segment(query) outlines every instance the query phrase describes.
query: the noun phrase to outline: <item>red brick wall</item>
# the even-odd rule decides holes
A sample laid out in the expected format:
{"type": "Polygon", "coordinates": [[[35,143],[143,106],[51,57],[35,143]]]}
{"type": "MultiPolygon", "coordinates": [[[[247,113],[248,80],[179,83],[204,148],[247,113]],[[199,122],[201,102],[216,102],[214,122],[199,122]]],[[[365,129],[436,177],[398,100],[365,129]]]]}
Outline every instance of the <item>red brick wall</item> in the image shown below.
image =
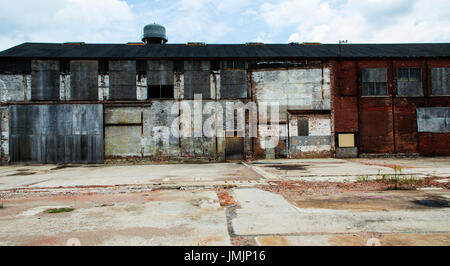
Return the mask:
{"type": "Polygon", "coordinates": [[[334,78],[333,88],[335,92],[334,102],[335,132],[359,132],[359,153],[419,153],[425,156],[450,155],[450,133],[417,133],[417,124],[416,109],[422,107],[450,107],[450,97],[436,96],[431,96],[431,67],[450,67],[450,59],[413,59],[409,60],[369,60],[336,62],[333,66],[334,78]],[[422,67],[424,97],[397,97],[396,78],[396,71],[397,67],[422,67]],[[380,67],[387,68],[388,76],[388,97],[361,97],[362,86],[361,81],[361,68],[377,68],[380,67]]]}

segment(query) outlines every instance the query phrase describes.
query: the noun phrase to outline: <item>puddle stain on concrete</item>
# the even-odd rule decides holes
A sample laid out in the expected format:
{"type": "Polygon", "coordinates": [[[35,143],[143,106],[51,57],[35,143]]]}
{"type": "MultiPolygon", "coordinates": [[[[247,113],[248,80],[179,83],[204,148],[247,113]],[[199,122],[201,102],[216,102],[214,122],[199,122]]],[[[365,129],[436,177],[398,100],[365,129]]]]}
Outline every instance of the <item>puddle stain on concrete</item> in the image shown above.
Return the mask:
{"type": "Polygon", "coordinates": [[[287,170],[296,170],[305,171],[308,165],[286,164],[282,164],[280,165],[264,165],[264,167],[276,168],[274,169],[278,170],[282,170],[280,171],[287,170]]]}

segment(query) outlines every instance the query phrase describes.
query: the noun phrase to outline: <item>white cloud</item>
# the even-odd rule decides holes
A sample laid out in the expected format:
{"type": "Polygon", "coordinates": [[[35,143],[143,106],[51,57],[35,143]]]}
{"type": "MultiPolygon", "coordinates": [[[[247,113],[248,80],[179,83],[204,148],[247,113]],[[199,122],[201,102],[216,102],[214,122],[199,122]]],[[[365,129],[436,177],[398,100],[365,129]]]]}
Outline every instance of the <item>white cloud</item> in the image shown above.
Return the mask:
{"type": "Polygon", "coordinates": [[[341,1],[338,5],[332,5],[325,1],[315,0],[305,1],[285,0],[275,4],[263,4],[260,10],[260,14],[269,27],[276,31],[293,25],[296,29],[288,35],[287,41],[316,41],[336,43],[341,39],[347,39],[352,42],[450,42],[450,6],[448,1],[438,0],[434,1],[424,0],[368,0],[364,1],[356,0],[341,1]]]}
{"type": "Polygon", "coordinates": [[[131,4],[124,0],[27,0],[20,1],[0,0],[0,50],[25,42],[55,42],[78,41],[106,43],[136,41],[140,40],[143,26],[154,22],[165,25],[170,43],[182,43],[190,41],[203,41],[209,43],[222,43],[256,41],[271,43],[314,41],[336,43],[341,39],[348,39],[350,43],[365,42],[450,42],[450,5],[448,0],[280,0],[183,0],[170,1],[156,0],[149,1],[133,0],[131,4]]]}

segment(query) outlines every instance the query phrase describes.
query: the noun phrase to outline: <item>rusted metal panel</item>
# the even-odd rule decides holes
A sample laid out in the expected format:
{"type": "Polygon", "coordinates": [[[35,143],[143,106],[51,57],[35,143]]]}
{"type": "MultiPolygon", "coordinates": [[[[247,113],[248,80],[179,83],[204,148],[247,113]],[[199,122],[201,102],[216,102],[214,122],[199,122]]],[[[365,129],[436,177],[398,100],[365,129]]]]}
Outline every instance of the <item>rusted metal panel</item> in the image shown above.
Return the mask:
{"type": "Polygon", "coordinates": [[[49,60],[33,60],[32,63],[31,95],[32,101],[58,101],[60,98],[60,88],[59,61],[49,60]]]}
{"type": "Polygon", "coordinates": [[[93,61],[83,60],[74,60],[70,62],[70,70],[71,74],[70,79],[70,95],[69,100],[77,101],[84,100],[97,100],[98,96],[98,61],[92,60],[93,61]]]}
{"type": "Polygon", "coordinates": [[[102,105],[74,104],[73,105],[63,104],[57,105],[13,105],[9,107],[10,121],[10,158],[12,162],[51,163],[98,163],[103,161],[103,110],[102,105]]]}
{"type": "Polygon", "coordinates": [[[226,160],[243,160],[244,156],[244,138],[240,137],[227,137],[226,140],[226,147],[225,152],[226,160]]]}

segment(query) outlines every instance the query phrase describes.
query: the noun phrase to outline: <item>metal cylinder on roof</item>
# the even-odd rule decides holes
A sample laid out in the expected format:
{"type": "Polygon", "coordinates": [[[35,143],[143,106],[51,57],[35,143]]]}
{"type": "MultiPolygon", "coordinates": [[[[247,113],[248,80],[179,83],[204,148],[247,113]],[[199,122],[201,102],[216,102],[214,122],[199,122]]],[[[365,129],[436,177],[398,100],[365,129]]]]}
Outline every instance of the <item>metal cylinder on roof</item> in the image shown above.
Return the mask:
{"type": "Polygon", "coordinates": [[[166,28],[161,25],[154,23],[152,24],[146,25],[144,28],[144,32],[142,40],[143,42],[153,44],[163,44],[167,43],[168,40],[166,34],[166,28]]]}

